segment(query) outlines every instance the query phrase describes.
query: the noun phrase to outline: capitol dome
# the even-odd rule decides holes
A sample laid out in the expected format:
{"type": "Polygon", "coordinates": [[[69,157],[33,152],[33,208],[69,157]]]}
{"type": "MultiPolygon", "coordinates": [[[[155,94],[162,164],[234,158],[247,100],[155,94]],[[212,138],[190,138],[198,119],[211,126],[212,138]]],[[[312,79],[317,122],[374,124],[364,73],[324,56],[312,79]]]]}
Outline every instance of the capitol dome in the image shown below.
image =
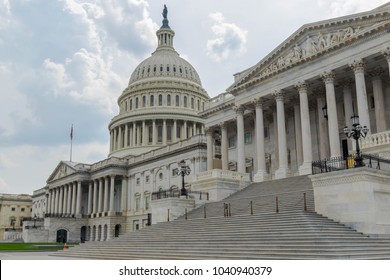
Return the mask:
{"type": "Polygon", "coordinates": [[[153,79],[157,79],[169,77],[188,80],[196,83],[201,86],[201,82],[198,74],[192,65],[187,61],[179,56],[179,55],[175,50],[164,47],[159,46],[152,56],[146,59],[138,65],[132,74],[130,79],[129,84],[130,85],[139,81],[153,79]]]}
{"type": "Polygon", "coordinates": [[[156,32],[158,43],[156,50],[136,67],[130,78],[128,86],[118,99],[119,114],[113,118],[109,125],[110,135],[110,156],[121,157],[136,156],[204,133],[204,120],[200,115],[204,110],[204,104],[208,101],[209,97],[203,88],[198,73],[191,64],[180,56],[173,46],[173,40],[175,33],[168,25],[167,10],[165,6],[163,14],[163,23],[160,29],[156,32]]]}

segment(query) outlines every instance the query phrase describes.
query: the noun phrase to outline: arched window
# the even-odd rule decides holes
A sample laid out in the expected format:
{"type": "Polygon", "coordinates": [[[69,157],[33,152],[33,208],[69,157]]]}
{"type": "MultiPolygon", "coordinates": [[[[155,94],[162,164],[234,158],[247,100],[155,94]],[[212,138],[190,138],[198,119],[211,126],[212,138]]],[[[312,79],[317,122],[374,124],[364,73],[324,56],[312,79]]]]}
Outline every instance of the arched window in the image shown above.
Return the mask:
{"type": "Polygon", "coordinates": [[[159,106],[162,106],[163,104],[163,98],[161,94],[160,94],[158,98],[159,100],[159,106]]]}
{"type": "Polygon", "coordinates": [[[136,96],[135,107],[137,110],[139,106],[139,102],[138,97],[137,98],[136,96]]]}
{"type": "Polygon", "coordinates": [[[191,109],[194,109],[194,98],[191,98],[191,109]]]}
{"type": "Polygon", "coordinates": [[[157,128],[157,133],[158,131],[157,137],[157,141],[161,143],[162,141],[163,128],[160,124],[157,128]]]}
{"type": "Polygon", "coordinates": [[[142,99],[142,107],[145,107],[146,105],[146,96],[143,96],[142,99]]]}
{"type": "Polygon", "coordinates": [[[132,110],[132,99],[130,99],[130,110],[132,110]]]}
{"type": "Polygon", "coordinates": [[[171,96],[169,93],[167,96],[167,105],[170,106],[171,106],[171,96]]]}
{"type": "Polygon", "coordinates": [[[184,104],[184,107],[187,107],[187,96],[184,96],[183,100],[184,104]]]}
{"type": "Polygon", "coordinates": [[[151,95],[150,98],[150,106],[154,106],[154,95],[151,95]]]}
{"type": "Polygon", "coordinates": [[[200,101],[198,98],[197,103],[197,110],[200,111],[200,101]]]}
{"type": "Polygon", "coordinates": [[[180,104],[179,99],[179,95],[176,95],[175,100],[176,98],[175,102],[177,107],[180,105],[179,102],[180,104]]]}

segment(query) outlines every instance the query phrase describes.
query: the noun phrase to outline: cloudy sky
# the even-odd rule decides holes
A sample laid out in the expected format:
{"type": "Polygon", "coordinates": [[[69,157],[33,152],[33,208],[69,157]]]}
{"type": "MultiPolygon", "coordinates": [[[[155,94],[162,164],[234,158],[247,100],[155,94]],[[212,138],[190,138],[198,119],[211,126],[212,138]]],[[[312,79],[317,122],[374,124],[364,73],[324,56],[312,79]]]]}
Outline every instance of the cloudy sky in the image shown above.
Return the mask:
{"type": "Polygon", "coordinates": [[[175,32],[174,46],[178,52],[196,68],[202,80],[203,86],[211,97],[223,92],[233,82],[233,74],[254,65],[304,24],[372,9],[387,2],[383,0],[239,0],[37,0],[0,0],[0,193],[29,193],[46,185],[46,180],[60,160],[69,160],[70,142],[70,127],[74,124],[73,161],[91,163],[104,159],[108,153],[109,134],[107,127],[110,119],[118,113],[116,100],[126,86],[133,69],[153,52],[156,46],[155,32],[161,26],[163,5],[167,4],[169,24],[175,32]]]}

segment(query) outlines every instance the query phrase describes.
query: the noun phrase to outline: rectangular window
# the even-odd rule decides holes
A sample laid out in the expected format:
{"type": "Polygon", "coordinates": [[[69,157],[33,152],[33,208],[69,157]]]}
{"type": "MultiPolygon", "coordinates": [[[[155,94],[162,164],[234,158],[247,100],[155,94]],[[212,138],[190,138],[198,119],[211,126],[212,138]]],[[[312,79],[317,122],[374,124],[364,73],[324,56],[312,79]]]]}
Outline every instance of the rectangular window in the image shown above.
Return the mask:
{"type": "Polygon", "coordinates": [[[236,136],[233,136],[229,137],[228,141],[229,143],[229,148],[235,148],[236,146],[236,136]]]}
{"type": "Polygon", "coordinates": [[[157,134],[158,138],[157,141],[161,143],[162,141],[162,136],[163,132],[162,134],[163,128],[161,125],[157,127],[158,129],[157,128],[158,132],[158,136],[157,134]]]}
{"type": "Polygon", "coordinates": [[[145,198],[145,209],[148,210],[149,210],[150,206],[150,198],[151,197],[147,196],[145,198]]]}
{"type": "Polygon", "coordinates": [[[172,141],[172,127],[171,126],[167,126],[167,141],[170,142],[172,141]]]}
{"type": "Polygon", "coordinates": [[[149,183],[150,179],[150,176],[148,175],[146,176],[145,177],[145,182],[148,183],[149,183]]]}
{"type": "Polygon", "coordinates": [[[153,126],[149,126],[149,134],[148,141],[149,139],[149,144],[152,143],[153,139],[153,126]]]}
{"type": "Polygon", "coordinates": [[[244,135],[245,139],[244,137],[245,141],[245,144],[251,144],[252,142],[252,133],[250,132],[246,132],[244,135]]]}
{"type": "Polygon", "coordinates": [[[138,212],[140,208],[140,198],[138,195],[136,198],[136,211],[138,212]]]}
{"type": "Polygon", "coordinates": [[[24,212],[25,210],[25,208],[21,208],[21,212],[24,212]]]}
{"type": "Polygon", "coordinates": [[[269,136],[269,127],[264,127],[264,138],[268,138],[269,136]]]}
{"type": "Polygon", "coordinates": [[[15,210],[14,206],[12,209],[11,207],[11,211],[15,211],[15,210]]]}
{"type": "Polygon", "coordinates": [[[136,185],[140,185],[140,178],[137,178],[136,181],[136,185]]]}
{"type": "Polygon", "coordinates": [[[176,169],[172,169],[172,177],[174,177],[178,175],[178,168],[174,168],[176,169]]]}
{"type": "Polygon", "coordinates": [[[178,126],[177,125],[176,134],[177,139],[180,139],[181,137],[181,128],[178,126]]]}

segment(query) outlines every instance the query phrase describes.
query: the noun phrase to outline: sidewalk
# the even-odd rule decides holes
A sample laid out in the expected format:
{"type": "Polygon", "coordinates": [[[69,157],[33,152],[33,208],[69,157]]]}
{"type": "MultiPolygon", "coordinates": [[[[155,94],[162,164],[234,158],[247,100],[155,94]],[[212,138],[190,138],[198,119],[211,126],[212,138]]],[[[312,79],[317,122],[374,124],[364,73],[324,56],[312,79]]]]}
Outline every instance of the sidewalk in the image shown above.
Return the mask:
{"type": "Polygon", "coordinates": [[[21,252],[0,252],[0,260],[85,260],[87,259],[75,258],[68,258],[64,257],[50,256],[50,254],[54,253],[51,251],[43,251],[45,252],[39,251],[25,251],[21,252]]]}

